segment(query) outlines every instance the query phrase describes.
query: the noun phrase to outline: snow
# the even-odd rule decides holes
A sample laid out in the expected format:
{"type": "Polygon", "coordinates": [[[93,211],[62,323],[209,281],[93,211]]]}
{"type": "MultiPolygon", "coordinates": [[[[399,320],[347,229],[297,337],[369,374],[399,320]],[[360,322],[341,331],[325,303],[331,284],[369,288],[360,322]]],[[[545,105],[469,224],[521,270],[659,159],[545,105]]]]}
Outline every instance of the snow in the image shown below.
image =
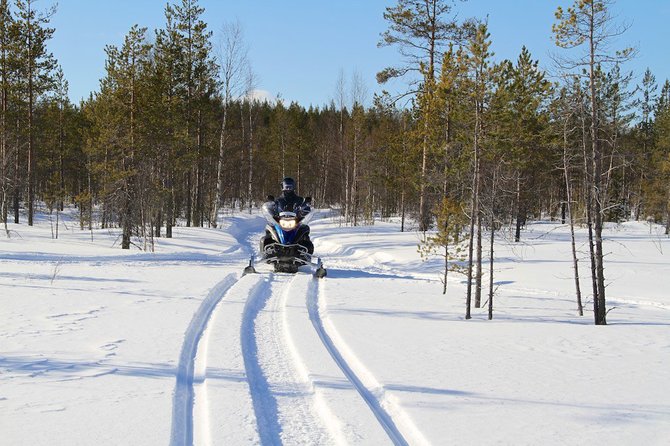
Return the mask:
{"type": "Polygon", "coordinates": [[[3,444],[58,445],[87,444],[455,444],[667,444],[670,427],[670,241],[659,227],[635,222],[608,225],[605,232],[608,326],[593,326],[584,228],[577,229],[585,317],[577,316],[568,227],[552,222],[530,223],[517,244],[500,237],[496,244],[494,319],[489,322],[485,305],[465,321],[465,277],[450,272],[447,296],[441,295],[440,258],[423,261],[416,250],[421,238],[416,232],[401,233],[397,222],[376,222],[374,226],[350,228],[323,215],[311,223],[316,250],[328,269],[328,278],[316,280],[305,270],[295,275],[275,274],[262,265],[257,275],[240,275],[263,228],[260,215],[228,214],[219,229],[176,227],[173,239],[156,239],[156,253],[118,249],[118,230],[80,231],[72,214],[60,223],[59,239],[52,239],[52,219],[40,213],[34,227],[10,224],[11,238],[0,237],[0,430],[3,444]]]}

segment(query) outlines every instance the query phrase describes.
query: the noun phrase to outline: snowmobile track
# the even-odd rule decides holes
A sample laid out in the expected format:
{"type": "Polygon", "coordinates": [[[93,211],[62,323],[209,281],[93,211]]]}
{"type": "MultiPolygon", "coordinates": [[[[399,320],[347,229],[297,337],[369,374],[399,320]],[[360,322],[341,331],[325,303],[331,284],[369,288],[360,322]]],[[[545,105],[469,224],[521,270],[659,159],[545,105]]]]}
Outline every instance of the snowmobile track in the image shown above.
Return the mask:
{"type": "Polygon", "coordinates": [[[193,444],[194,429],[193,422],[194,392],[194,376],[195,360],[198,344],[206,328],[211,315],[214,309],[231,287],[238,282],[237,274],[229,274],[212,288],[194,315],[186,331],[180,356],[173,399],[173,405],[171,435],[171,446],[185,446],[193,444]]]}
{"type": "Polygon", "coordinates": [[[384,408],[379,398],[375,396],[371,390],[367,388],[348,363],[338,349],[335,343],[324,326],[323,321],[319,312],[319,293],[322,291],[320,281],[314,281],[310,286],[307,298],[307,303],[309,316],[316,331],[319,337],[332,358],[366,403],[387,434],[395,446],[405,446],[409,444],[396,425],[392,417],[384,408]]]}
{"type": "Polygon", "coordinates": [[[240,330],[241,344],[246,375],[251,392],[254,411],[257,422],[259,436],[262,444],[281,444],[280,434],[281,430],[278,419],[278,409],[277,402],[271,393],[269,383],[262,370],[258,355],[258,346],[254,327],[256,319],[267,301],[271,297],[272,289],[268,282],[261,280],[254,286],[249,295],[245,307],[240,330]]]}
{"type": "Polygon", "coordinates": [[[245,369],[261,444],[297,444],[307,442],[313,444],[329,444],[330,440],[324,422],[314,405],[314,393],[307,381],[306,372],[301,373],[300,368],[304,366],[294,346],[285,321],[287,300],[292,293],[296,282],[300,276],[271,273],[267,280],[262,280],[250,292],[244,310],[240,332],[241,344],[245,369]]]}

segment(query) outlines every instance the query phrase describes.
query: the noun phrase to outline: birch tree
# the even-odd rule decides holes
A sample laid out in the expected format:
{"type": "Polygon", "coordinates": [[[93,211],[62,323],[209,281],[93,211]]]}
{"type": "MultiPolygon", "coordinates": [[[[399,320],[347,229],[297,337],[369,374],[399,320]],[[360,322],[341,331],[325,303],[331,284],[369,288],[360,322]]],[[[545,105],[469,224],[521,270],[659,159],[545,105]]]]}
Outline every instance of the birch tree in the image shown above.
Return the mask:
{"type": "Polygon", "coordinates": [[[239,22],[231,22],[223,25],[219,42],[219,76],[222,93],[222,111],[216,179],[216,193],[212,220],[215,228],[217,224],[218,210],[223,201],[224,187],[224,178],[223,174],[230,137],[228,126],[230,105],[233,100],[242,96],[249,83],[250,64],[248,56],[248,47],[245,41],[242,27],[239,22]]]}

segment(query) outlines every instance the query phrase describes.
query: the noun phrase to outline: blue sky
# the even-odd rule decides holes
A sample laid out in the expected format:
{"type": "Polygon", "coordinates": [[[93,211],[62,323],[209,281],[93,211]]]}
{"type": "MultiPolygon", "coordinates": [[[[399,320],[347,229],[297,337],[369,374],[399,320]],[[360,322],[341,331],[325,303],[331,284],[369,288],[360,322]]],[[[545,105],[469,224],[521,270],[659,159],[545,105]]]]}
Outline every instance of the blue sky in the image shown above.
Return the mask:
{"type": "MultiPolygon", "coordinates": [[[[287,101],[294,100],[304,105],[324,105],[334,97],[336,81],[341,71],[349,78],[355,70],[359,73],[367,88],[369,98],[382,88],[376,84],[375,74],[386,66],[396,64],[400,58],[394,48],[377,48],[378,36],[388,27],[382,16],[385,7],[394,5],[396,0],[199,0],[206,11],[204,18],[217,38],[223,23],[238,20],[242,25],[250,51],[251,62],[258,79],[257,88],[274,97],[279,94],[287,101]]],[[[57,32],[48,46],[61,64],[70,83],[70,97],[76,102],[98,88],[100,78],[104,76],[105,44],[119,45],[130,27],[136,23],[152,30],[163,26],[165,0],[60,0],[57,13],[51,22],[57,32]]],[[[551,26],[554,21],[553,13],[558,5],[569,6],[574,1],[552,0],[471,0],[455,5],[460,17],[488,18],[496,61],[505,58],[515,60],[524,44],[543,67],[550,68],[549,51],[557,52],[551,40],[551,26]]],[[[659,85],[670,76],[670,62],[667,46],[670,42],[670,0],[618,0],[614,10],[621,21],[630,22],[631,27],[621,40],[622,45],[638,45],[640,55],[625,68],[634,71],[638,82],[647,66],[656,75],[659,85]]],[[[44,8],[52,4],[52,0],[40,0],[37,7],[44,8]]],[[[391,89],[402,89],[402,82],[397,82],[391,89]]]]}

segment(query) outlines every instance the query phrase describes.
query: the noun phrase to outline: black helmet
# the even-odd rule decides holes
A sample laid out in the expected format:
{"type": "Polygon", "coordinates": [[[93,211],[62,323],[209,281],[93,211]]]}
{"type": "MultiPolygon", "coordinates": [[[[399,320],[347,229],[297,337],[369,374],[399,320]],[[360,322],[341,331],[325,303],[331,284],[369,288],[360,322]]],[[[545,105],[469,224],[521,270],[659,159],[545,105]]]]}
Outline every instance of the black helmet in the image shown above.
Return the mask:
{"type": "Polygon", "coordinates": [[[281,184],[283,193],[284,192],[291,191],[291,192],[295,191],[295,182],[293,178],[287,177],[285,178],[284,178],[281,184]]]}

